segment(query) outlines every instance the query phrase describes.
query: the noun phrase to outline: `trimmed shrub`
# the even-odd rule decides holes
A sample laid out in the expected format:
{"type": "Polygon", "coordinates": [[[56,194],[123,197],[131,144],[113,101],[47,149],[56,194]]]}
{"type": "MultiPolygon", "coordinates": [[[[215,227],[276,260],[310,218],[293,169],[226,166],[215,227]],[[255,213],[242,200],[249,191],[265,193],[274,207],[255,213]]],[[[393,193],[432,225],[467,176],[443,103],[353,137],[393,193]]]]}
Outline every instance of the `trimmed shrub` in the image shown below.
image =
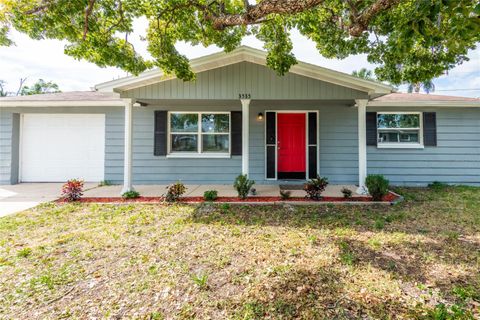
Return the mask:
{"type": "Polygon", "coordinates": [[[288,200],[291,196],[291,191],[287,190],[280,190],[280,196],[282,200],[288,200]]]}
{"type": "Polygon", "coordinates": [[[62,187],[62,197],[67,201],[71,202],[80,200],[80,199],[83,194],[84,181],[83,180],[75,179],[69,179],[62,187]]]}
{"type": "Polygon", "coordinates": [[[325,189],[328,184],[328,179],[325,177],[316,176],[318,177],[309,180],[304,186],[304,190],[307,194],[307,197],[314,200],[320,200],[321,198],[321,194],[325,189]]]}
{"type": "Polygon", "coordinates": [[[127,199],[134,199],[139,197],[140,195],[140,193],[134,190],[130,190],[130,191],[125,192],[122,194],[122,198],[127,199]]]}
{"type": "Polygon", "coordinates": [[[374,201],[381,201],[384,196],[387,195],[388,191],[389,184],[389,180],[387,179],[382,175],[368,175],[366,178],[365,183],[371,196],[374,201]]]}
{"type": "Polygon", "coordinates": [[[167,191],[166,195],[165,196],[165,200],[168,202],[174,202],[178,201],[181,196],[186,192],[186,188],[184,184],[180,182],[176,182],[176,183],[170,185],[166,187],[167,191]]]}
{"type": "Polygon", "coordinates": [[[205,201],[215,201],[218,197],[218,192],[215,190],[209,190],[204,192],[204,196],[203,196],[205,201]]]}
{"type": "Polygon", "coordinates": [[[353,192],[349,189],[345,187],[344,186],[341,190],[342,193],[344,198],[347,199],[353,198],[352,197],[353,192]]]}
{"type": "Polygon", "coordinates": [[[255,183],[255,181],[251,180],[248,179],[247,175],[238,175],[235,180],[233,186],[238,193],[238,197],[242,199],[246,199],[250,191],[250,190],[255,183]]]}

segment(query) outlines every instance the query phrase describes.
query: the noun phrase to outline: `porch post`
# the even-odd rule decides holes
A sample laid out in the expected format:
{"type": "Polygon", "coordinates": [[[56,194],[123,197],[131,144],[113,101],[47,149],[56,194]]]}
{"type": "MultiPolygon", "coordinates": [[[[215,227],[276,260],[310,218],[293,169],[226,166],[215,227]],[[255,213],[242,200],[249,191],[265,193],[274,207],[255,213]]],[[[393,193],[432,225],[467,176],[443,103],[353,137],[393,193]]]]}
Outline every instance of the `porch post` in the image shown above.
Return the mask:
{"type": "Polygon", "coordinates": [[[247,175],[248,177],[249,171],[249,109],[250,99],[241,99],[242,109],[242,174],[247,175]]]}
{"type": "Polygon", "coordinates": [[[124,182],[123,187],[121,192],[122,194],[126,192],[134,190],[132,186],[132,140],[133,122],[132,118],[133,110],[133,104],[132,99],[123,99],[125,103],[125,112],[124,135],[124,182]]]}
{"type": "Polygon", "coordinates": [[[367,159],[366,136],[366,107],[368,103],[368,99],[357,99],[356,104],[358,111],[358,161],[359,179],[357,193],[360,194],[367,194],[368,191],[365,185],[365,181],[367,174],[367,159]]]}

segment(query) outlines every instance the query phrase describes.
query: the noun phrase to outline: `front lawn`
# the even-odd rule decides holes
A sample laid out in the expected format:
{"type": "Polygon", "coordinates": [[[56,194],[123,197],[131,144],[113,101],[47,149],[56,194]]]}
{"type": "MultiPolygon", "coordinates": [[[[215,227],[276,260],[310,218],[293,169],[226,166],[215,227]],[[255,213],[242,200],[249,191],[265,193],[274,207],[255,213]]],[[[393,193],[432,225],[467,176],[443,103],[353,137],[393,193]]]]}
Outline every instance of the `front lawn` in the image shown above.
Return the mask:
{"type": "Polygon", "coordinates": [[[80,318],[201,319],[332,319],[376,318],[471,319],[480,317],[480,189],[464,187],[433,189],[397,189],[407,200],[397,206],[293,206],[175,205],[171,206],[130,204],[113,205],[101,204],[47,204],[16,215],[0,219],[0,318],[80,318]]]}

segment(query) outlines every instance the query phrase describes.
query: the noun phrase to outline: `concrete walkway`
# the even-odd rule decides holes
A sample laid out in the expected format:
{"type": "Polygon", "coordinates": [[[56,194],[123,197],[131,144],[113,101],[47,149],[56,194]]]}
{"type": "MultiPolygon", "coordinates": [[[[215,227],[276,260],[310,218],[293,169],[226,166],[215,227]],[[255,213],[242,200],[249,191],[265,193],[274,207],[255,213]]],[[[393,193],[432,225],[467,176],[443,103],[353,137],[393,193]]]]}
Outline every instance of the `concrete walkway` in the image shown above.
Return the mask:
{"type": "MultiPolygon", "coordinates": [[[[235,197],[237,194],[232,185],[186,185],[187,189],[184,197],[202,197],[205,191],[210,190],[218,190],[218,196],[235,197]]],[[[83,197],[120,197],[122,186],[118,185],[114,185],[112,186],[105,186],[96,188],[85,192],[83,197]]],[[[165,194],[167,185],[134,185],[135,190],[139,192],[141,196],[150,197],[158,197],[165,194]]],[[[357,187],[352,185],[329,185],[322,194],[323,196],[332,197],[342,197],[341,188],[346,187],[353,191],[353,197],[360,196],[355,193],[357,187]]],[[[257,192],[256,196],[279,196],[280,189],[278,185],[253,185],[257,192]]],[[[291,190],[291,197],[302,197],[307,194],[302,190],[291,190]]]]}
{"type": "MultiPolygon", "coordinates": [[[[10,185],[4,185],[0,186],[0,217],[29,209],[42,203],[52,201],[58,199],[61,194],[61,188],[64,183],[20,183],[22,184],[10,185]]],[[[85,183],[85,189],[96,187],[97,183],[85,183]]]]}

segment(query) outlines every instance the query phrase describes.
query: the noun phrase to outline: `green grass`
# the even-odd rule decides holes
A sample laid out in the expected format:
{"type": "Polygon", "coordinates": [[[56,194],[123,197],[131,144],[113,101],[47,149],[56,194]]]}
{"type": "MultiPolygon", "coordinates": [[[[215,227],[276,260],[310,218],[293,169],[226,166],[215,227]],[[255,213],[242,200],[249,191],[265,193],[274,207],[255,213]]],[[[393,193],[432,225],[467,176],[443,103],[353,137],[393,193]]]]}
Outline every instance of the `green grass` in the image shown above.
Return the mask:
{"type": "Polygon", "coordinates": [[[480,189],[469,187],[451,187],[438,184],[429,189],[399,188],[395,190],[405,196],[405,202],[392,206],[340,206],[332,205],[298,206],[194,205],[86,204],[45,204],[25,212],[0,219],[0,318],[74,318],[205,319],[344,319],[361,318],[384,319],[474,319],[480,317],[480,189]]]}

